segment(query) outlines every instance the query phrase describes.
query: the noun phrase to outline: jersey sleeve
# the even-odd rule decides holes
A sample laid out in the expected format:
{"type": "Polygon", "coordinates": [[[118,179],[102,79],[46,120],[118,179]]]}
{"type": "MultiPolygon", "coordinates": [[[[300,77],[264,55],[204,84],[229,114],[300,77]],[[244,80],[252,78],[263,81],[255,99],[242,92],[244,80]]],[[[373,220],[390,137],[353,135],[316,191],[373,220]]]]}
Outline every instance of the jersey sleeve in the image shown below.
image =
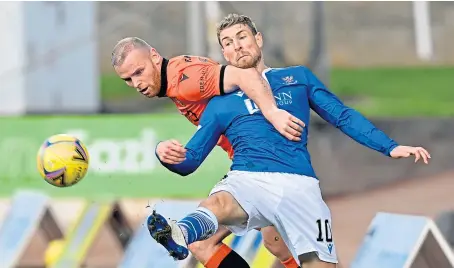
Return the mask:
{"type": "Polygon", "coordinates": [[[191,61],[182,71],[181,78],[178,82],[177,87],[178,96],[188,101],[198,101],[212,98],[212,97],[224,94],[224,74],[226,66],[222,65],[203,57],[188,57],[187,59],[191,61]]]}
{"type": "Polygon", "coordinates": [[[357,142],[369,148],[377,151],[389,156],[391,151],[399,145],[396,142],[387,136],[384,132],[377,128],[367,119],[357,111],[343,104],[341,100],[326,88],[325,86],[308,68],[302,67],[308,82],[310,107],[321,117],[326,121],[338,128],[345,134],[357,142]]]}
{"type": "Polygon", "coordinates": [[[161,164],[171,171],[182,176],[186,176],[194,172],[202,163],[216,145],[223,132],[222,126],[218,122],[216,115],[210,107],[209,105],[200,120],[197,130],[185,147],[187,151],[186,154],[186,160],[179,164],[172,165],[161,162],[161,164]]]}

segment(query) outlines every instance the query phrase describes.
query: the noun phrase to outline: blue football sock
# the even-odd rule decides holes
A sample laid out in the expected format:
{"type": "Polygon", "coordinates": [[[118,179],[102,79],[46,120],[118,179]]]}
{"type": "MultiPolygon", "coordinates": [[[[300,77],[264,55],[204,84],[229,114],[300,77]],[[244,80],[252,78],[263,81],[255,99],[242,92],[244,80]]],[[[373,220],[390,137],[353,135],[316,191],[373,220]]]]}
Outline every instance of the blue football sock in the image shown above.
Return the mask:
{"type": "Polygon", "coordinates": [[[196,241],[204,240],[210,237],[217,231],[218,227],[218,222],[216,216],[209,210],[200,206],[195,212],[189,214],[184,218],[178,222],[178,224],[182,231],[185,237],[186,241],[188,245],[196,241]]]}

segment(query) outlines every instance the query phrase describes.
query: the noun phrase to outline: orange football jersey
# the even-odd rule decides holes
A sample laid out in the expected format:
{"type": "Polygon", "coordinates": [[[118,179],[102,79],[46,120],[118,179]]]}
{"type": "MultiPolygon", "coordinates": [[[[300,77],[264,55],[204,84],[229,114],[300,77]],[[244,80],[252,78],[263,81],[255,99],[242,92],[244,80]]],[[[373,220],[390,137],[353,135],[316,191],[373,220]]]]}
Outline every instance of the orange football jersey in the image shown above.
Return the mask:
{"type": "MultiPolygon", "coordinates": [[[[195,125],[199,125],[199,120],[209,101],[212,97],[224,94],[223,83],[224,72],[226,67],[208,58],[193,56],[178,56],[169,60],[163,59],[161,74],[162,76],[160,97],[166,96],[172,99],[182,115],[195,125]]],[[[226,151],[231,159],[233,156],[233,149],[229,141],[225,136],[221,136],[217,144],[226,151]]]]}

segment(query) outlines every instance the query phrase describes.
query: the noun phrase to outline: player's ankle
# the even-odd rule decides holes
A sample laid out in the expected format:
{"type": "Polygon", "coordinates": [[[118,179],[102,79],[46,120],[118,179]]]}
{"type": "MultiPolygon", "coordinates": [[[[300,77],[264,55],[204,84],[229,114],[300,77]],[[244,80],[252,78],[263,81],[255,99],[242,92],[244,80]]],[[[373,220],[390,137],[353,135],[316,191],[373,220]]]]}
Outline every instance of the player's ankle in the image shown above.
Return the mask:
{"type": "Polygon", "coordinates": [[[188,247],[189,243],[188,242],[189,237],[188,239],[188,229],[183,225],[181,225],[177,223],[176,225],[179,229],[180,227],[180,229],[182,233],[187,247],[188,247]]]}
{"type": "Polygon", "coordinates": [[[199,241],[207,239],[211,236],[216,232],[218,227],[218,223],[216,218],[214,214],[209,210],[200,206],[196,210],[177,222],[178,225],[182,231],[187,245],[199,241]]]}

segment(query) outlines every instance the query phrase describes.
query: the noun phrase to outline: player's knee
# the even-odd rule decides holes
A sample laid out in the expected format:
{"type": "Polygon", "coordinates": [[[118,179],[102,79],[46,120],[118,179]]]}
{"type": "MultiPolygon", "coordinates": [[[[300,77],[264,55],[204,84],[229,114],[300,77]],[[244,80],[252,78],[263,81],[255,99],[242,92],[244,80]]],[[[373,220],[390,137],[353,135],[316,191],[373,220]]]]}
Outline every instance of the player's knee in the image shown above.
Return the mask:
{"type": "Polygon", "coordinates": [[[205,241],[200,241],[192,243],[188,246],[189,251],[190,251],[195,258],[202,263],[203,263],[207,262],[215,250],[216,244],[209,240],[203,240],[205,241]]]}
{"type": "Polygon", "coordinates": [[[285,261],[292,257],[292,256],[286,245],[279,234],[273,227],[262,228],[263,243],[266,249],[280,260],[285,261]]]}
{"type": "Polygon", "coordinates": [[[192,254],[200,263],[204,264],[210,261],[211,258],[213,258],[223,245],[221,242],[216,243],[215,241],[206,240],[204,241],[200,241],[193,243],[188,246],[188,248],[192,254]]]}
{"type": "Polygon", "coordinates": [[[198,259],[199,252],[203,251],[203,245],[205,241],[199,241],[189,244],[188,247],[189,251],[198,259]]]}
{"type": "Polygon", "coordinates": [[[226,203],[221,197],[216,194],[214,194],[209,197],[201,202],[199,206],[204,207],[210,210],[215,213],[217,217],[220,216],[219,213],[220,211],[223,214],[229,213],[226,203]]]}
{"type": "Polygon", "coordinates": [[[199,262],[204,263],[208,262],[213,255],[221,248],[222,244],[222,240],[228,236],[231,232],[227,228],[220,226],[217,232],[211,237],[205,240],[200,241],[191,243],[188,247],[192,254],[199,262]]]}
{"type": "Polygon", "coordinates": [[[236,212],[237,206],[235,206],[234,198],[230,194],[226,192],[219,192],[212,195],[200,203],[200,206],[204,207],[212,211],[218,218],[219,222],[224,222],[224,219],[228,221],[233,219],[237,213],[236,212]]]}

